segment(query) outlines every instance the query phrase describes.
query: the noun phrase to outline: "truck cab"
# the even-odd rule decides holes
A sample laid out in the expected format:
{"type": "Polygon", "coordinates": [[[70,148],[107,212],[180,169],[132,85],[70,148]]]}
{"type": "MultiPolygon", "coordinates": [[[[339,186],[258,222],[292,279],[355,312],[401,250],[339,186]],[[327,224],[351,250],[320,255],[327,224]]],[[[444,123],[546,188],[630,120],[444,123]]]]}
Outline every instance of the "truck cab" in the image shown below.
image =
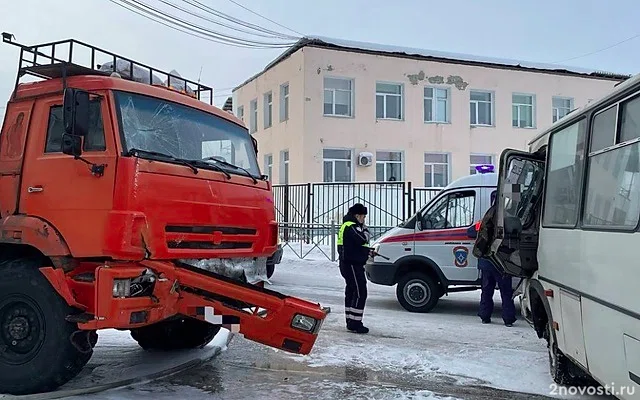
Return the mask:
{"type": "Polygon", "coordinates": [[[380,256],[371,257],[365,267],[367,277],[372,283],[390,286],[397,285],[396,294],[399,303],[407,310],[413,312],[429,312],[436,306],[439,298],[450,292],[471,291],[481,288],[480,272],[477,267],[477,260],[471,252],[475,241],[468,233],[469,228],[482,218],[491,205],[491,195],[495,195],[498,178],[492,166],[479,166],[476,174],[460,178],[447,186],[408,220],[387,232],[371,245],[380,256]]]}

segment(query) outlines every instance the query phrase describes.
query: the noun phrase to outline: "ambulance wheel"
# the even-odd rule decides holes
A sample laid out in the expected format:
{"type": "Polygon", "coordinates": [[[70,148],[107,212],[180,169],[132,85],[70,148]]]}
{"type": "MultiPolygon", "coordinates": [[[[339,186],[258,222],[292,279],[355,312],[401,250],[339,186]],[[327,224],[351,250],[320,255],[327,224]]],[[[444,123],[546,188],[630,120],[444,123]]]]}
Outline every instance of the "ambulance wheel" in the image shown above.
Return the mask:
{"type": "Polygon", "coordinates": [[[436,305],[441,296],[442,290],[435,280],[430,276],[421,272],[411,272],[401,277],[397,285],[396,292],[397,298],[399,302],[407,311],[425,313],[431,311],[436,305]]]}
{"type": "Polygon", "coordinates": [[[41,257],[26,257],[0,260],[0,372],[0,393],[16,395],[25,395],[52,391],[71,380],[81,371],[92,355],[95,332],[78,330],[77,324],[66,321],[67,316],[81,312],[68,305],[39,270],[45,263],[41,257]]]}
{"type": "Polygon", "coordinates": [[[211,342],[221,327],[216,325],[212,325],[206,322],[187,317],[162,321],[148,326],[131,330],[131,336],[144,350],[163,350],[165,351],[202,348],[211,342]]]}

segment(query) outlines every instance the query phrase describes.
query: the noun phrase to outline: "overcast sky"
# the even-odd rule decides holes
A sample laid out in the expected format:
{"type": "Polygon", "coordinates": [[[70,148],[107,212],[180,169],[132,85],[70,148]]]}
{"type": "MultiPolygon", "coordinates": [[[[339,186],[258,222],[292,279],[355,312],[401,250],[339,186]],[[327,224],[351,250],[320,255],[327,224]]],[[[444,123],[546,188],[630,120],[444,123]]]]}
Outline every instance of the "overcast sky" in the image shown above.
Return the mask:
{"type": "MultiPolygon", "coordinates": [[[[534,1],[494,0],[396,0],[392,1],[374,0],[234,0],[246,7],[299,33],[428,49],[570,65],[633,74],[640,72],[640,37],[603,51],[598,51],[640,33],[637,23],[640,12],[640,2],[633,0],[592,1],[588,0],[538,0],[534,1]]],[[[222,104],[233,87],[259,71],[284,49],[254,49],[238,48],[199,39],[158,24],[124,9],[108,0],[4,0],[0,17],[0,31],[13,33],[20,42],[28,45],[61,39],[74,38],[168,71],[175,69],[186,78],[197,80],[202,67],[201,81],[217,90],[216,104],[222,104]]],[[[13,87],[19,51],[11,46],[0,43],[0,108],[4,107],[13,87]]],[[[198,0],[203,4],[248,22],[290,35],[298,35],[253,14],[228,0],[198,0]]],[[[234,32],[209,22],[190,17],[155,0],[140,0],[219,32],[231,33],[256,40],[255,36],[234,32]]],[[[183,0],[163,0],[184,7],[188,7],[183,0]]],[[[204,16],[227,23],[210,14],[195,10],[204,16]]]]}

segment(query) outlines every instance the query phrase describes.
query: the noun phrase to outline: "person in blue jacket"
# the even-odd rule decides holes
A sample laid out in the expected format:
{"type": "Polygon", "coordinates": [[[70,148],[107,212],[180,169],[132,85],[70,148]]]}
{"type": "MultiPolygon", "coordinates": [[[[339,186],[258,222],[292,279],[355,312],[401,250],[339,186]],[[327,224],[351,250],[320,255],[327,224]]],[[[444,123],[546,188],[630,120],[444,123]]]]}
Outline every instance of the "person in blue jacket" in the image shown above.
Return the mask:
{"type": "MultiPolygon", "coordinates": [[[[516,320],[515,305],[513,299],[512,277],[501,273],[490,259],[483,257],[478,257],[478,266],[481,276],[481,297],[478,315],[484,324],[491,323],[491,318],[494,306],[493,297],[496,285],[497,284],[500,291],[502,303],[502,318],[506,327],[512,327],[516,320]]],[[[495,191],[491,197],[492,204],[481,221],[471,226],[468,230],[468,236],[472,238],[476,238],[476,246],[479,241],[479,236],[486,239],[487,235],[478,235],[478,231],[484,228],[491,229],[484,226],[491,220],[496,208],[495,197],[495,191]]]]}

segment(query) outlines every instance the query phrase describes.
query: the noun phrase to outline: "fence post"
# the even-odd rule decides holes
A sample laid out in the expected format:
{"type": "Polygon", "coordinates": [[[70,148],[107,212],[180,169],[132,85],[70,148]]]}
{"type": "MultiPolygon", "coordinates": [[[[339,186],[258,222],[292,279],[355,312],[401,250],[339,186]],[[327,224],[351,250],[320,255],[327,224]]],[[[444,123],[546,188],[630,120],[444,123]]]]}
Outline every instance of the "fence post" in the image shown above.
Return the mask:
{"type": "Polygon", "coordinates": [[[308,244],[314,241],[311,238],[314,233],[313,228],[310,224],[312,223],[311,219],[312,205],[311,198],[312,194],[311,189],[312,188],[311,183],[307,183],[307,190],[306,188],[307,196],[307,201],[306,206],[307,204],[306,214],[305,218],[307,223],[307,244],[308,244]]]}
{"type": "Polygon", "coordinates": [[[408,183],[407,181],[407,200],[405,208],[404,206],[405,212],[403,216],[403,221],[406,221],[407,217],[413,215],[413,211],[412,202],[413,201],[412,184],[410,180],[408,183]]]}
{"type": "Polygon", "coordinates": [[[331,222],[330,232],[331,240],[331,261],[333,262],[335,261],[336,243],[336,232],[335,219],[332,219],[331,222]]]}
{"type": "MultiPolygon", "coordinates": [[[[290,227],[289,223],[291,222],[289,219],[289,206],[290,208],[289,199],[289,185],[287,182],[284,187],[284,197],[283,201],[284,205],[283,215],[285,224],[289,227],[290,227]]],[[[287,242],[289,241],[289,229],[286,229],[285,232],[284,237],[284,241],[287,242]]]]}

